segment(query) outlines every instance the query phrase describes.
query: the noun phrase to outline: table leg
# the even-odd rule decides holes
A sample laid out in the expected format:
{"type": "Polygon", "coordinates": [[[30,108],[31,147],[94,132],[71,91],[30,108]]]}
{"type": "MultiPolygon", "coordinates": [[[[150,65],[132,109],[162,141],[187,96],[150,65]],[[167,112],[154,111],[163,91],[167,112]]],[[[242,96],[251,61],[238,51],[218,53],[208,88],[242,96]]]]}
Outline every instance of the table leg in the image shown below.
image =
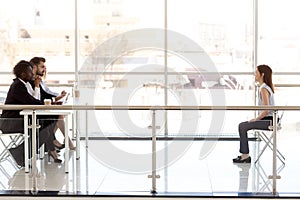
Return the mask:
{"type": "Polygon", "coordinates": [[[36,113],[34,110],[32,113],[32,166],[33,178],[32,176],[33,182],[33,192],[36,192],[37,190],[37,180],[36,178],[37,174],[36,167],[36,129],[37,131],[36,126],[36,113]]]}

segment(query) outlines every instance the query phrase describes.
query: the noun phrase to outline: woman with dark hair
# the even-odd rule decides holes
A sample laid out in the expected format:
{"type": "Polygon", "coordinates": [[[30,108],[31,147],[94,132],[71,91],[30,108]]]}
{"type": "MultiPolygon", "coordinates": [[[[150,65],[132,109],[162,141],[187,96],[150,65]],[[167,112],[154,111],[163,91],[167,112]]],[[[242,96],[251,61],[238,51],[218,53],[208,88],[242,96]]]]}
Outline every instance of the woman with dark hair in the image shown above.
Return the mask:
{"type": "MultiPolygon", "coordinates": [[[[63,103],[58,101],[63,98],[68,94],[63,90],[60,94],[58,93],[52,92],[44,82],[42,79],[40,82],[39,80],[38,85],[37,85],[32,82],[32,86],[35,90],[38,87],[40,90],[40,98],[43,102],[44,99],[56,99],[51,103],[56,104],[63,103]]],[[[35,57],[30,60],[30,62],[33,66],[33,73],[35,78],[38,79],[46,76],[46,69],[47,69],[45,65],[46,59],[42,57],[35,57]]],[[[68,131],[63,128],[65,128],[64,121],[64,116],[58,116],[58,118],[55,129],[54,134],[54,138],[53,142],[56,148],[61,149],[65,147],[65,144],[61,144],[57,139],[56,140],[55,133],[58,128],[64,136],[68,136],[68,131]]],[[[70,150],[75,150],[75,147],[71,139],[69,137],[69,146],[70,150]]]]}
{"type": "MultiPolygon", "coordinates": [[[[263,110],[259,112],[257,117],[249,121],[243,122],[239,124],[240,146],[240,151],[241,155],[233,159],[233,163],[251,163],[251,158],[249,155],[249,151],[248,138],[247,131],[254,129],[269,130],[268,126],[272,125],[273,117],[273,112],[268,110],[263,110]]],[[[256,67],[255,77],[255,81],[259,83],[259,87],[258,106],[275,106],[274,97],[274,87],[272,81],[272,69],[267,65],[260,65],[256,67]]]]}

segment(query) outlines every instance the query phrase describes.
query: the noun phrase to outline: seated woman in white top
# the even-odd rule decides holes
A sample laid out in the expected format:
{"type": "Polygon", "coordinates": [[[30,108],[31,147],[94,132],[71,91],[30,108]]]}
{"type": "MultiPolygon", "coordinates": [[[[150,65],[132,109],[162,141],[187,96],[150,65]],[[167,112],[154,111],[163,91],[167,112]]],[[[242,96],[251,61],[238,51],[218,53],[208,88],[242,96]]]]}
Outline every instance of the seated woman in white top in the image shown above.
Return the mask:
{"type": "MultiPolygon", "coordinates": [[[[49,87],[42,81],[40,83],[41,88],[42,86],[44,90],[47,93],[55,96],[55,100],[56,102],[63,98],[67,95],[66,99],[68,97],[67,93],[63,90],[61,93],[61,94],[51,91],[49,87]]],[[[55,132],[58,129],[60,129],[61,133],[65,136],[64,137],[66,136],[65,124],[64,120],[64,116],[59,116],[59,118],[56,127],[54,128],[56,128],[55,132]]],[[[74,145],[71,139],[69,137],[69,146],[70,150],[75,150],[76,147],[74,145]]],[[[60,148],[58,149],[64,148],[64,145],[61,145],[55,138],[54,142],[56,147],[60,148]]],[[[43,80],[45,80],[47,75],[47,68],[45,67],[43,76],[43,80]]]]}
{"type": "MultiPolygon", "coordinates": [[[[35,83],[31,85],[35,88],[40,87],[40,94],[38,95],[31,94],[36,98],[41,99],[47,99],[52,98],[54,99],[52,103],[57,104],[60,99],[65,97],[68,94],[64,91],[62,91],[61,94],[56,93],[52,92],[42,80],[42,76],[45,80],[46,74],[46,67],[44,64],[46,61],[46,59],[42,57],[35,57],[30,60],[30,62],[33,66],[34,82],[35,83]]],[[[63,135],[67,136],[67,130],[64,129],[64,118],[63,116],[59,116],[57,122],[54,133],[58,129],[60,129],[63,135]]],[[[54,140],[53,142],[56,148],[60,149],[64,148],[64,145],[59,142],[55,137],[55,134],[54,136],[54,140]]],[[[69,137],[69,146],[71,150],[74,150],[75,148],[74,144],[72,142],[69,137]]]]}
{"type": "MultiPolygon", "coordinates": [[[[269,130],[268,127],[272,124],[273,118],[272,116],[273,112],[268,110],[259,111],[259,115],[255,118],[249,121],[243,122],[239,124],[240,146],[240,151],[241,155],[233,159],[233,163],[251,163],[251,158],[249,155],[249,151],[248,138],[247,131],[254,129],[269,130]]],[[[259,89],[259,93],[258,106],[275,106],[274,97],[274,87],[272,81],[272,70],[269,66],[265,65],[259,65],[256,69],[255,77],[255,81],[259,83],[260,88],[259,89]]]]}

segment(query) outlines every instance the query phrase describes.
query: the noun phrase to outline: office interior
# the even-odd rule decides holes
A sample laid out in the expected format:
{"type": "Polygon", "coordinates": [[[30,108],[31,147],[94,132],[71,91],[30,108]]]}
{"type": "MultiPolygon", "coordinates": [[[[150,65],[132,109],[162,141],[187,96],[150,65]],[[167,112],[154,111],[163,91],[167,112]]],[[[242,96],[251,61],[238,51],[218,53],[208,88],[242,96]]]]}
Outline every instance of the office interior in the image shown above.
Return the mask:
{"type": "MultiPolygon", "coordinates": [[[[79,150],[79,158],[76,151],[70,151],[68,165],[69,173],[65,173],[65,149],[60,151],[61,164],[49,162],[47,158],[37,160],[36,191],[33,192],[32,170],[26,174],[24,168],[18,168],[9,156],[2,158],[0,165],[0,183],[2,195],[81,197],[135,197],[205,198],[217,197],[234,198],[255,197],[298,198],[300,193],[297,183],[300,175],[297,169],[300,162],[298,145],[300,125],[298,118],[300,61],[300,29],[297,25],[299,1],[295,0],[171,0],[73,0],[52,0],[6,1],[0,0],[0,102],[4,104],[7,92],[14,76],[12,70],[16,62],[38,56],[46,57],[47,75],[45,82],[54,91],[67,91],[70,95],[64,105],[74,105],[75,118],[69,117],[69,135],[79,150]],[[277,114],[282,117],[280,129],[277,133],[277,145],[282,157],[276,152],[276,174],[282,178],[276,180],[276,190],[271,176],[273,172],[273,150],[267,147],[263,155],[258,157],[265,143],[255,131],[248,132],[252,164],[233,164],[231,159],[239,155],[238,123],[254,118],[258,114],[256,109],[234,110],[195,109],[184,110],[185,106],[257,106],[258,88],[254,80],[256,65],[266,64],[272,67],[276,106],[295,106],[290,110],[279,109],[277,114]],[[156,160],[157,176],[153,187],[153,130],[155,130],[157,156],[156,160]],[[175,110],[154,108],[178,106],[184,109],[175,110]],[[141,110],[129,109],[131,106],[146,106],[141,110]],[[77,110],[75,106],[86,106],[90,108],[77,110]],[[119,106],[128,107],[128,109],[114,109],[119,106]]],[[[57,138],[63,143],[62,133],[57,131],[57,138]]],[[[272,137],[272,131],[268,131],[266,137],[272,137]]]]}

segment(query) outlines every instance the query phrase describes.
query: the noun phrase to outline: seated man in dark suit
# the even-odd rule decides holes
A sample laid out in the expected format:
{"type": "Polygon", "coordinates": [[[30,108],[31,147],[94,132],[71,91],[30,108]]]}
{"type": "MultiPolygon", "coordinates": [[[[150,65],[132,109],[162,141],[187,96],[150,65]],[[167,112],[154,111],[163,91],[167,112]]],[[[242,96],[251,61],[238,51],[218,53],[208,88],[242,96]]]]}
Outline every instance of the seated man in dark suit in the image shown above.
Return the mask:
{"type": "MultiPolygon", "coordinates": [[[[16,77],[10,87],[6,99],[5,104],[28,105],[43,105],[42,101],[35,98],[30,94],[30,85],[28,82],[33,79],[32,66],[29,62],[25,61],[21,61],[14,67],[13,72],[16,77]]],[[[20,132],[24,133],[23,118],[20,114],[20,110],[3,110],[1,117],[0,124],[0,129],[5,133],[20,132]],[[19,119],[21,120],[14,120],[19,119]]],[[[53,142],[53,131],[56,123],[50,123],[41,126],[39,133],[39,145],[45,144],[47,149],[50,151],[52,157],[56,160],[60,161],[62,160],[57,159],[57,154],[54,147],[53,142]]],[[[24,142],[17,147],[10,149],[10,152],[16,161],[18,165],[23,166],[25,165],[24,158],[24,142]]]]}

